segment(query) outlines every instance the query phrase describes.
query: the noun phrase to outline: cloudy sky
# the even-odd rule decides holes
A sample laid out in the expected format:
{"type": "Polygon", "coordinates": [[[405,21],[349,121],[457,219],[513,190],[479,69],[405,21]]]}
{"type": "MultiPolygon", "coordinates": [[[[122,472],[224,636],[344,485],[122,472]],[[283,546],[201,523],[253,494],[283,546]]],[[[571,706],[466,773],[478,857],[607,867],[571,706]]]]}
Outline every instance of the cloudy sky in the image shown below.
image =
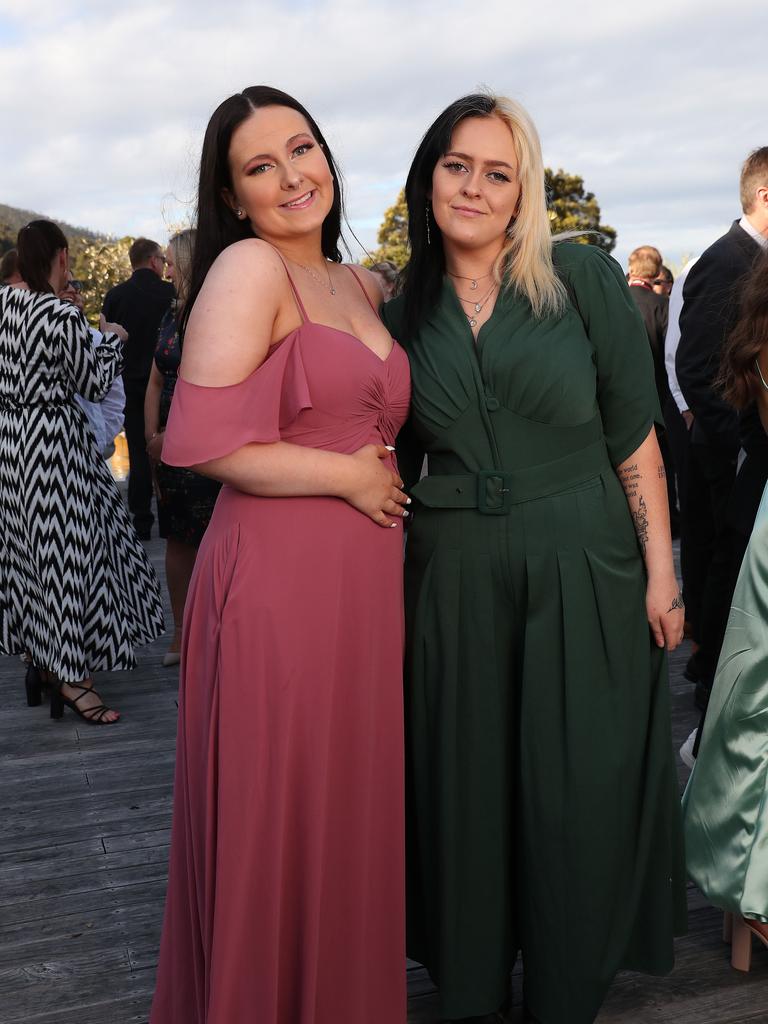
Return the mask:
{"type": "Polygon", "coordinates": [[[172,225],[190,217],[201,136],[210,113],[224,97],[250,84],[270,83],[298,96],[321,124],[346,174],[350,223],[363,244],[373,245],[381,216],[400,188],[419,137],[436,114],[455,97],[484,85],[523,101],[540,127],[546,163],[582,175],[602,206],[603,220],[618,229],[617,257],[623,262],[636,244],[655,243],[672,264],[702,249],[740,215],[737,178],[743,157],[755,146],[768,144],[766,45],[768,37],[768,2],[761,0],[673,0],[641,4],[620,0],[407,0],[134,0],[122,6],[107,0],[0,0],[0,201],[115,234],[146,234],[164,242],[172,225]]]}

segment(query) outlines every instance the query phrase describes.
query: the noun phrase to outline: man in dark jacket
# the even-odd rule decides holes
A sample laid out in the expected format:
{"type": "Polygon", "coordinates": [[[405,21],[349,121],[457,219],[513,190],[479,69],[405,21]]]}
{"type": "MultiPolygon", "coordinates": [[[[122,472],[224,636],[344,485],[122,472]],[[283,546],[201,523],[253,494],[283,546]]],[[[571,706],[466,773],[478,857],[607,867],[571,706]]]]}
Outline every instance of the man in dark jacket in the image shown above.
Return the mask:
{"type": "Polygon", "coordinates": [[[121,323],[130,334],[125,349],[125,359],[122,373],[125,391],[125,431],[129,454],[128,504],[140,539],[149,539],[153,520],[151,507],[152,483],[150,464],[146,452],[144,428],[144,399],[155,349],[160,321],[174,298],[173,285],[163,280],[165,260],[158,242],[138,237],[130,247],[129,258],[133,272],[131,278],[109,290],[104,300],[103,311],[106,321],[121,323]]]}
{"type": "Polygon", "coordinates": [[[768,473],[768,442],[754,406],[739,415],[722,398],[716,383],[723,346],[738,317],[741,288],[762,248],[768,247],[768,146],[751,153],[742,169],[740,187],[743,217],[704,252],[689,273],[684,286],[676,367],[680,387],[693,415],[686,509],[687,524],[697,537],[700,554],[696,583],[688,588],[696,603],[687,612],[700,648],[689,666],[689,676],[698,681],[696,702],[705,707],[716,669],[734,587],[768,473]],[[745,453],[737,475],[740,449],[745,453]]]}

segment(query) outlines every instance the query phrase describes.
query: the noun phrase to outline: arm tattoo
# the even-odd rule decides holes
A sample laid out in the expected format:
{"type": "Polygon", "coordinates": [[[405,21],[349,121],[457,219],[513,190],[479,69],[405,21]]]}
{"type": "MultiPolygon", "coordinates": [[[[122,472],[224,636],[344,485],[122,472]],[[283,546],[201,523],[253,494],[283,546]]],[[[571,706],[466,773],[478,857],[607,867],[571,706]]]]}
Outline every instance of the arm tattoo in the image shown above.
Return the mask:
{"type": "Polygon", "coordinates": [[[638,470],[638,464],[633,464],[624,467],[618,470],[618,476],[628,499],[636,497],[638,492],[639,483],[641,476],[638,470]]]}
{"type": "Polygon", "coordinates": [[[637,511],[632,511],[632,516],[634,523],[636,532],[643,556],[645,556],[647,547],[649,526],[647,506],[642,495],[640,495],[637,511]]]}
{"type": "Polygon", "coordinates": [[[658,474],[658,479],[665,479],[667,475],[665,466],[663,464],[659,464],[657,468],[658,474]]]}
{"type": "Polygon", "coordinates": [[[685,607],[682,591],[678,591],[678,595],[673,599],[671,606],[668,610],[668,612],[678,609],[684,609],[685,607]]]}

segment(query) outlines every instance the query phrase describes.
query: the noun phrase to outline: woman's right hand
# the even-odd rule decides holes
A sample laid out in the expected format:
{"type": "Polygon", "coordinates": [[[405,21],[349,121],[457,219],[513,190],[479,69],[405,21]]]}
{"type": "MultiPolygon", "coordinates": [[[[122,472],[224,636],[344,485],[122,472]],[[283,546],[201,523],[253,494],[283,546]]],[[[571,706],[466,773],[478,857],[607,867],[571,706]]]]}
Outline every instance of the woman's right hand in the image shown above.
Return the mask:
{"type": "Polygon", "coordinates": [[[393,527],[397,525],[397,519],[409,515],[404,506],[411,501],[402,490],[403,480],[383,462],[390,457],[392,450],[382,445],[369,444],[363,447],[350,456],[354,463],[352,484],[342,496],[349,504],[372,519],[381,527],[393,527]]]}

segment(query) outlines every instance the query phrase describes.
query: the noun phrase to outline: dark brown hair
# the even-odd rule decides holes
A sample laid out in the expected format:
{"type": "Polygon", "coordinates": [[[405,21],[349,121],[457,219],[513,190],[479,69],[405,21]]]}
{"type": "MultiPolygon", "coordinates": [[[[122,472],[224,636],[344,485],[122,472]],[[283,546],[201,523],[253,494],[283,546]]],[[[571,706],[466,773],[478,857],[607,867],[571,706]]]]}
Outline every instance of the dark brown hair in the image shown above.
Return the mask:
{"type": "Polygon", "coordinates": [[[48,220],[41,219],[30,222],[20,230],[17,238],[18,268],[20,275],[32,291],[54,293],[49,281],[55,256],[63,249],[68,251],[68,241],[59,226],[48,220]]]}
{"type": "Polygon", "coordinates": [[[759,258],[746,282],[741,296],[739,320],[727,339],[722,358],[719,380],[725,399],[737,409],[742,409],[758,396],[763,389],[756,363],[763,350],[768,349],[768,252],[759,258]]]}
{"type": "Polygon", "coordinates": [[[155,241],[141,237],[134,240],[129,249],[129,259],[132,269],[142,268],[148,264],[152,257],[158,254],[160,250],[160,245],[155,241]]]}

